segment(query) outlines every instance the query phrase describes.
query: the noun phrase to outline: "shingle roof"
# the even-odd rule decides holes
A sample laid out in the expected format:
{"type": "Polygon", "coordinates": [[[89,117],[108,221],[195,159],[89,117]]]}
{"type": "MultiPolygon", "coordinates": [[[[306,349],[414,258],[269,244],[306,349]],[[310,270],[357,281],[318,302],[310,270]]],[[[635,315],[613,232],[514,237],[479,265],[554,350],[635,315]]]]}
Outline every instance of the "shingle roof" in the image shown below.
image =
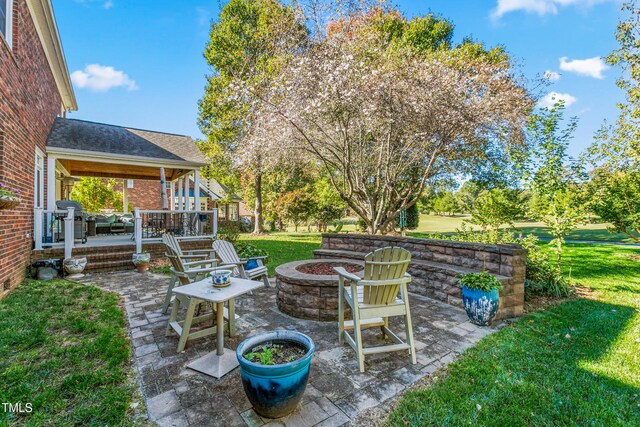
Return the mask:
{"type": "Polygon", "coordinates": [[[124,127],[73,119],[57,118],[47,139],[47,147],[80,150],[99,153],[145,157],[153,159],[180,161],[203,164],[207,163],[191,137],[187,136],[124,127]]]}

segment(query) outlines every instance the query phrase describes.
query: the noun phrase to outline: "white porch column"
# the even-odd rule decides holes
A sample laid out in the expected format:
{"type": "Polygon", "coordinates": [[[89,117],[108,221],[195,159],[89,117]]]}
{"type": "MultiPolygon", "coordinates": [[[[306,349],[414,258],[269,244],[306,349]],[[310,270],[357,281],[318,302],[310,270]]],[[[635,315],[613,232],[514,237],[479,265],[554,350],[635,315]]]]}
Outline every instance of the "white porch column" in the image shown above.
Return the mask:
{"type": "Polygon", "coordinates": [[[190,199],[189,195],[190,183],[189,173],[185,177],[184,182],[185,206],[184,210],[187,211],[191,210],[190,207],[190,199]]]}
{"type": "Polygon", "coordinates": [[[171,211],[175,210],[175,200],[174,196],[175,190],[175,183],[174,181],[170,181],[170,186],[167,193],[168,199],[169,210],[171,211]]]}
{"type": "Polygon", "coordinates": [[[134,210],[134,236],[136,247],[136,253],[142,253],[142,219],[139,208],[135,207],[134,210]]]}
{"type": "Polygon", "coordinates": [[[200,173],[198,169],[197,168],[194,172],[194,210],[196,211],[200,211],[200,173]]]}
{"type": "Polygon", "coordinates": [[[184,198],[182,193],[184,185],[183,184],[184,179],[180,178],[177,182],[178,200],[178,210],[183,210],[184,208],[184,198]]]}
{"type": "Polygon", "coordinates": [[[129,202],[128,201],[128,179],[123,179],[123,190],[122,194],[123,208],[123,213],[127,213],[129,212],[128,207],[129,202]]]}
{"type": "Polygon", "coordinates": [[[34,234],[35,250],[42,250],[43,234],[43,208],[37,206],[34,210],[34,234]]]}
{"type": "Polygon", "coordinates": [[[55,210],[56,188],[56,158],[48,154],[47,159],[47,201],[46,210],[55,210]]]}
{"type": "Polygon", "coordinates": [[[75,232],[74,219],[74,209],[74,207],[67,208],[68,213],[64,220],[64,259],[72,258],[72,251],[74,247],[75,232]]]}

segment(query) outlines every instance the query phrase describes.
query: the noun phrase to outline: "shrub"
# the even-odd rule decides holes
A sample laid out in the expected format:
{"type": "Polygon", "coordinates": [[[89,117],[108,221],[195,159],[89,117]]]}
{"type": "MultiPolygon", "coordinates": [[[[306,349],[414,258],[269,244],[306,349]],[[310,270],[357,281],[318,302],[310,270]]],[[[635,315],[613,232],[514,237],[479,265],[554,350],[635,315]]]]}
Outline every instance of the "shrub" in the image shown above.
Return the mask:
{"type": "Polygon", "coordinates": [[[468,273],[460,276],[459,278],[460,284],[468,288],[480,290],[486,292],[490,292],[495,289],[498,290],[502,289],[503,287],[502,283],[493,275],[484,271],[479,273],[468,273]]]}
{"type": "Polygon", "coordinates": [[[237,222],[228,221],[224,222],[220,222],[218,226],[217,238],[221,240],[226,240],[230,242],[235,245],[239,237],[241,230],[241,225],[237,222]]]}
{"type": "Polygon", "coordinates": [[[519,244],[527,251],[526,264],[526,283],[530,294],[538,294],[556,297],[567,296],[572,292],[569,282],[563,278],[558,271],[550,262],[549,254],[545,253],[538,244],[539,240],[536,236],[530,235],[523,237],[514,235],[514,230],[510,229],[475,231],[467,224],[463,223],[461,228],[455,234],[445,235],[440,233],[428,236],[436,239],[489,244],[497,244],[512,243],[519,244]]]}
{"type": "MultiPolygon", "coordinates": [[[[405,229],[414,230],[418,228],[419,224],[419,216],[420,214],[417,203],[415,203],[406,209],[406,222],[405,229]]],[[[397,227],[400,227],[400,217],[398,216],[396,224],[397,224],[397,227]]]]}
{"type": "MultiPolygon", "coordinates": [[[[260,248],[258,248],[248,243],[244,242],[238,242],[236,246],[237,252],[240,258],[246,259],[254,257],[267,256],[269,255],[268,252],[260,248]]],[[[263,259],[264,264],[267,264],[268,258],[263,259]]]]}

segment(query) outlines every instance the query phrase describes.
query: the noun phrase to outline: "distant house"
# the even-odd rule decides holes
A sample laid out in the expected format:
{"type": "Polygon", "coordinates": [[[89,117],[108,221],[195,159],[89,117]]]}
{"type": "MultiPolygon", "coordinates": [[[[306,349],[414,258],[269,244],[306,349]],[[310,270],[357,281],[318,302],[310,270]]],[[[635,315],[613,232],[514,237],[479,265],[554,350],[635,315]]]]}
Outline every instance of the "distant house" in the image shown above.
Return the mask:
{"type": "Polygon", "coordinates": [[[214,179],[202,179],[201,184],[212,193],[217,195],[219,198],[216,202],[215,206],[218,210],[218,219],[221,221],[238,221],[241,214],[241,209],[242,199],[235,194],[231,193],[229,189],[214,179]]]}

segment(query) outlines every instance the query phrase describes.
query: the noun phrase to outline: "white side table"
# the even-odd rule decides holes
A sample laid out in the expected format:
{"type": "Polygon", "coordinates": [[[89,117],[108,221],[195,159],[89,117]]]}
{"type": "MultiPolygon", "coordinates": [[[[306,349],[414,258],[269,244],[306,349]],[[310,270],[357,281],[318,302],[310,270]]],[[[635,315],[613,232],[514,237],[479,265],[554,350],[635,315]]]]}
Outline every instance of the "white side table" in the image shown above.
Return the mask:
{"type": "MultiPolygon", "coordinates": [[[[215,288],[212,284],[211,279],[207,278],[200,281],[173,289],[174,294],[186,296],[191,300],[182,328],[176,321],[177,305],[174,305],[169,324],[180,336],[180,341],[183,350],[185,342],[190,338],[201,337],[215,332],[217,341],[216,351],[210,353],[190,363],[187,367],[217,378],[221,377],[239,365],[234,351],[224,348],[224,303],[244,294],[264,286],[261,282],[237,278],[231,278],[231,284],[224,288],[215,288]],[[216,304],[216,326],[203,331],[199,331],[193,334],[188,333],[193,319],[195,306],[201,302],[211,302],[216,304]]],[[[229,309],[229,320],[233,319],[234,313],[229,309]]],[[[181,351],[180,343],[177,351],[181,351]]]]}

